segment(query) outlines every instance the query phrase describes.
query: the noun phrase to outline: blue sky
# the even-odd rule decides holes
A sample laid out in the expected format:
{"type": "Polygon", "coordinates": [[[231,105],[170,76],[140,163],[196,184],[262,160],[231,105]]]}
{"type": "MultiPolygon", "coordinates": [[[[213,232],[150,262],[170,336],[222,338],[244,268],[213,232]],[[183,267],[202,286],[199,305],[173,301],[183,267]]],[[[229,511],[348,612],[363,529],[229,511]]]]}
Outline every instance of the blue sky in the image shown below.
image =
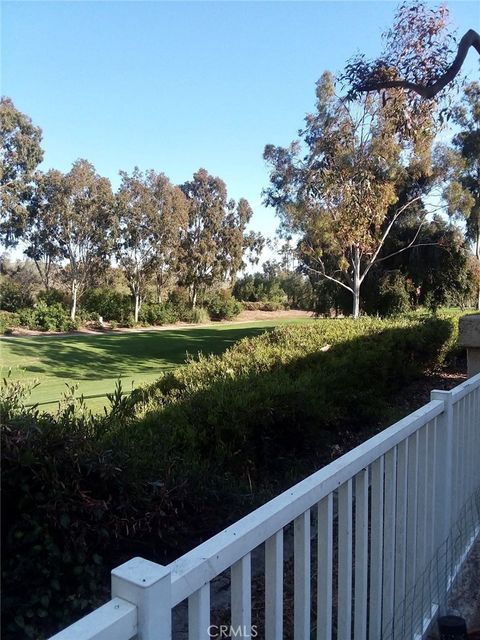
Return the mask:
{"type": "MultiPolygon", "coordinates": [[[[115,189],[118,185],[118,170],[130,170],[135,166],[164,172],[175,183],[185,182],[199,166],[224,179],[232,198],[247,197],[255,212],[252,227],[272,236],[277,225],[274,212],[261,206],[261,192],[268,182],[268,172],[261,154],[266,143],[287,144],[294,138],[305,113],[313,109],[315,83],[325,69],[339,71],[352,54],[361,51],[372,57],[380,52],[380,34],[391,24],[396,2],[140,2],[36,2],[2,2],[1,93],[8,96],[43,129],[44,169],[52,167],[67,171],[74,160],[82,156],[92,162],[99,173],[110,178],[115,189]]],[[[452,20],[460,33],[480,24],[479,2],[450,2],[452,20]]],[[[473,73],[475,56],[471,52],[467,62],[473,73]]]]}

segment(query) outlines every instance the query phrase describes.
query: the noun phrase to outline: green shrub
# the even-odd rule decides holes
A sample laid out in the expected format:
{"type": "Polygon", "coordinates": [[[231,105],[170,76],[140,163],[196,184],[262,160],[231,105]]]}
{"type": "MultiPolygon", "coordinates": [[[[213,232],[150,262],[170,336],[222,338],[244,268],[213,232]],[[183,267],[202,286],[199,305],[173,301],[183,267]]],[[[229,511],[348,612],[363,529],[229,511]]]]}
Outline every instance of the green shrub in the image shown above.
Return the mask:
{"type": "Polygon", "coordinates": [[[0,311],[0,334],[4,334],[7,335],[11,334],[13,329],[20,324],[19,317],[17,313],[13,313],[6,311],[0,311]]]}
{"type": "Polygon", "coordinates": [[[133,313],[129,313],[123,323],[127,328],[135,328],[138,324],[135,320],[134,314],[133,313]]]}
{"type": "Polygon", "coordinates": [[[189,299],[188,293],[185,289],[177,288],[171,292],[168,298],[168,301],[173,307],[178,320],[185,322],[191,322],[192,312],[192,308],[189,299]]]}
{"type": "Polygon", "coordinates": [[[399,271],[394,271],[383,275],[366,297],[364,304],[365,311],[372,314],[377,313],[383,317],[396,316],[408,313],[411,309],[410,294],[405,276],[399,271]]]}
{"type": "Polygon", "coordinates": [[[50,306],[57,303],[67,306],[67,297],[64,292],[55,288],[47,290],[43,290],[39,293],[37,297],[37,301],[41,301],[50,306]]]}
{"type": "Polygon", "coordinates": [[[203,307],[197,307],[191,310],[190,318],[188,321],[194,324],[205,324],[210,321],[210,317],[208,311],[203,307]]]}
{"type": "Polygon", "coordinates": [[[68,310],[59,302],[49,305],[44,302],[40,301],[32,308],[20,309],[18,313],[20,324],[32,330],[49,331],[65,331],[78,328],[78,324],[74,321],[71,321],[68,310]]]}
{"type": "Polygon", "coordinates": [[[249,482],[278,471],[279,460],[289,464],[295,458],[300,459],[334,440],[339,428],[362,429],[377,422],[384,414],[401,386],[425,370],[440,363],[451,340],[453,325],[450,320],[436,319],[385,321],[368,319],[358,321],[348,320],[319,321],[309,326],[279,328],[258,337],[241,341],[221,356],[202,357],[184,367],[165,374],[153,385],[133,393],[139,403],[144,403],[145,415],[136,429],[135,447],[139,458],[158,460],[159,451],[180,451],[186,466],[200,462],[214,474],[228,473],[249,482]]]}
{"type": "Polygon", "coordinates": [[[23,289],[20,285],[10,280],[6,279],[0,283],[0,311],[16,312],[23,307],[27,307],[32,305],[33,301],[29,293],[23,289]]]}
{"type": "Polygon", "coordinates": [[[10,640],[47,637],[107,600],[110,568],[122,563],[133,555],[155,554],[163,562],[166,552],[176,556],[178,543],[185,545],[185,532],[178,520],[192,532],[195,510],[182,486],[189,476],[188,469],[181,478],[170,479],[168,472],[158,471],[154,477],[137,479],[129,470],[129,457],[108,441],[108,432],[116,422],[125,424],[130,414],[128,397],[123,396],[120,387],[109,396],[112,406],[106,416],[92,416],[81,403],[67,397],[58,413],[52,415],[25,408],[24,384],[8,381],[0,384],[0,406],[2,410],[1,444],[2,520],[9,525],[2,530],[2,636],[10,640]]]}
{"type": "Polygon", "coordinates": [[[174,324],[178,319],[177,311],[173,304],[169,303],[162,304],[158,303],[144,303],[140,309],[139,320],[142,324],[149,325],[153,325],[174,324]]]}
{"type": "Polygon", "coordinates": [[[108,321],[114,320],[122,324],[126,324],[129,317],[132,313],[133,309],[131,296],[119,292],[107,287],[102,288],[95,288],[87,290],[81,301],[82,308],[89,313],[99,316],[108,321]]]}
{"type": "Polygon", "coordinates": [[[218,292],[210,297],[207,302],[207,309],[211,319],[214,320],[224,320],[232,319],[238,315],[243,309],[243,305],[233,297],[232,297],[230,293],[225,291],[226,292],[218,292]]]}

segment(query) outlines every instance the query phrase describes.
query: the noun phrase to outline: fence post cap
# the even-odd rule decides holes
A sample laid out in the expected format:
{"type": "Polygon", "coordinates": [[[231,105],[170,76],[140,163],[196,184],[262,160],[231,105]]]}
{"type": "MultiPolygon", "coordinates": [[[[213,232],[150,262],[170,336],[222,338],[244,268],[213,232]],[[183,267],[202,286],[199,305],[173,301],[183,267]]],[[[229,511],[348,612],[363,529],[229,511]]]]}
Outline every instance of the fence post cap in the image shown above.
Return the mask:
{"type": "Polygon", "coordinates": [[[452,398],[453,396],[452,391],[450,390],[440,390],[436,389],[431,391],[431,400],[442,400],[444,401],[452,398]]]}
{"type": "Polygon", "coordinates": [[[139,587],[144,588],[150,587],[159,581],[164,579],[171,572],[168,568],[162,565],[145,559],[140,557],[135,557],[112,570],[111,575],[116,578],[122,579],[134,584],[139,587]]]}

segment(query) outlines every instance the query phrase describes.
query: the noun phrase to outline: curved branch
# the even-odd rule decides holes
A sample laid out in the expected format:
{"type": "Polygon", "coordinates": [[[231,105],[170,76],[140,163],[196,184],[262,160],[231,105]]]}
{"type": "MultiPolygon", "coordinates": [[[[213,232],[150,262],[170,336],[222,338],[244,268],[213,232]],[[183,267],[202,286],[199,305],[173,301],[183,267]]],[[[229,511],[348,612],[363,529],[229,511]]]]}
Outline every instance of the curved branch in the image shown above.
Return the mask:
{"type": "Polygon", "coordinates": [[[437,95],[446,85],[453,81],[460,71],[467,54],[470,47],[473,47],[480,55],[480,36],[475,30],[469,29],[462,38],[459,43],[457,54],[451,65],[443,75],[431,85],[423,85],[410,82],[404,80],[368,82],[358,87],[358,92],[366,92],[385,89],[398,88],[402,88],[413,91],[426,99],[430,99],[437,95]]]}

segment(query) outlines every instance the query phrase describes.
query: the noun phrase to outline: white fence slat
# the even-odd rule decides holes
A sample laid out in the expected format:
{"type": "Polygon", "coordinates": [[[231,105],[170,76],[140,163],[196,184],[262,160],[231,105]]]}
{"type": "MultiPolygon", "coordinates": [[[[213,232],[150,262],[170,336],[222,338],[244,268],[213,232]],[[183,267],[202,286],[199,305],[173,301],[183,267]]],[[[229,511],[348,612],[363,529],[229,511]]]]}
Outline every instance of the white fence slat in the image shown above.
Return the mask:
{"type": "Polygon", "coordinates": [[[310,636],[310,610],[311,606],[310,569],[311,550],[310,527],[310,509],[294,520],[294,640],[309,640],[310,636]]]}
{"type": "Polygon", "coordinates": [[[318,505],[317,568],[317,640],[331,640],[332,634],[332,584],[333,562],[333,494],[331,493],[318,503],[318,505]]]}
{"type": "Polygon", "coordinates": [[[210,618],[210,582],[199,589],[190,596],[188,600],[188,636],[189,640],[207,640],[212,636],[209,634],[210,618]]]}
{"type": "Polygon", "coordinates": [[[395,602],[399,603],[404,600],[407,557],[406,546],[407,512],[407,486],[408,453],[407,440],[398,445],[397,452],[397,493],[396,502],[395,567],[395,602]]]}
{"type": "Polygon", "coordinates": [[[369,528],[368,505],[368,469],[363,469],[355,478],[355,575],[354,620],[354,636],[355,640],[366,640],[367,636],[368,568],[368,532],[369,528]]]}
{"type": "Polygon", "coordinates": [[[265,548],[265,640],[277,640],[283,637],[283,529],[266,541],[265,548]]]}
{"type": "Polygon", "coordinates": [[[369,640],[377,640],[381,637],[382,619],[381,615],[382,609],[382,591],[383,575],[382,570],[383,548],[383,520],[384,498],[384,457],[382,456],[372,464],[371,493],[371,528],[370,551],[370,590],[369,613],[369,640]]]}
{"type": "Polygon", "coordinates": [[[383,560],[383,607],[382,611],[383,625],[384,629],[390,628],[386,625],[391,625],[393,620],[394,606],[395,555],[396,515],[396,475],[397,453],[396,448],[386,453],[384,462],[385,468],[384,519],[384,537],[383,560]]]}
{"type": "Polygon", "coordinates": [[[352,480],[350,480],[339,487],[338,494],[338,596],[337,619],[337,633],[340,638],[351,638],[352,600],[352,480]]]}
{"type": "Polygon", "coordinates": [[[435,491],[437,479],[437,420],[436,418],[427,425],[427,446],[428,450],[427,471],[427,538],[426,542],[427,558],[427,562],[431,562],[437,549],[436,542],[436,532],[438,528],[438,524],[436,521],[436,496],[435,491]]]}
{"type": "Polygon", "coordinates": [[[231,566],[231,624],[234,629],[242,628],[247,630],[250,634],[251,626],[251,554],[249,553],[231,566]]]}
{"type": "Polygon", "coordinates": [[[407,472],[408,482],[407,513],[407,553],[406,582],[406,591],[407,597],[412,591],[415,584],[417,563],[416,559],[417,551],[417,489],[418,453],[417,432],[408,439],[408,468],[407,472]]]}
{"type": "Polygon", "coordinates": [[[460,479],[461,467],[463,463],[462,459],[463,453],[460,448],[460,412],[459,401],[453,407],[454,418],[453,443],[454,459],[453,468],[453,484],[452,517],[451,525],[458,520],[461,501],[460,490],[460,479]]]}
{"type": "Polygon", "coordinates": [[[395,554],[394,599],[395,604],[394,621],[394,630],[401,628],[405,615],[403,607],[406,585],[406,567],[409,560],[407,556],[407,506],[408,484],[407,480],[408,460],[408,450],[407,441],[405,440],[397,446],[396,513],[395,554]]]}
{"type": "Polygon", "coordinates": [[[428,456],[427,427],[426,426],[418,431],[418,460],[417,483],[417,502],[418,506],[417,511],[417,577],[421,578],[425,569],[426,561],[426,549],[427,531],[428,523],[427,519],[428,515],[427,492],[427,476],[428,468],[427,464],[428,456]]]}

